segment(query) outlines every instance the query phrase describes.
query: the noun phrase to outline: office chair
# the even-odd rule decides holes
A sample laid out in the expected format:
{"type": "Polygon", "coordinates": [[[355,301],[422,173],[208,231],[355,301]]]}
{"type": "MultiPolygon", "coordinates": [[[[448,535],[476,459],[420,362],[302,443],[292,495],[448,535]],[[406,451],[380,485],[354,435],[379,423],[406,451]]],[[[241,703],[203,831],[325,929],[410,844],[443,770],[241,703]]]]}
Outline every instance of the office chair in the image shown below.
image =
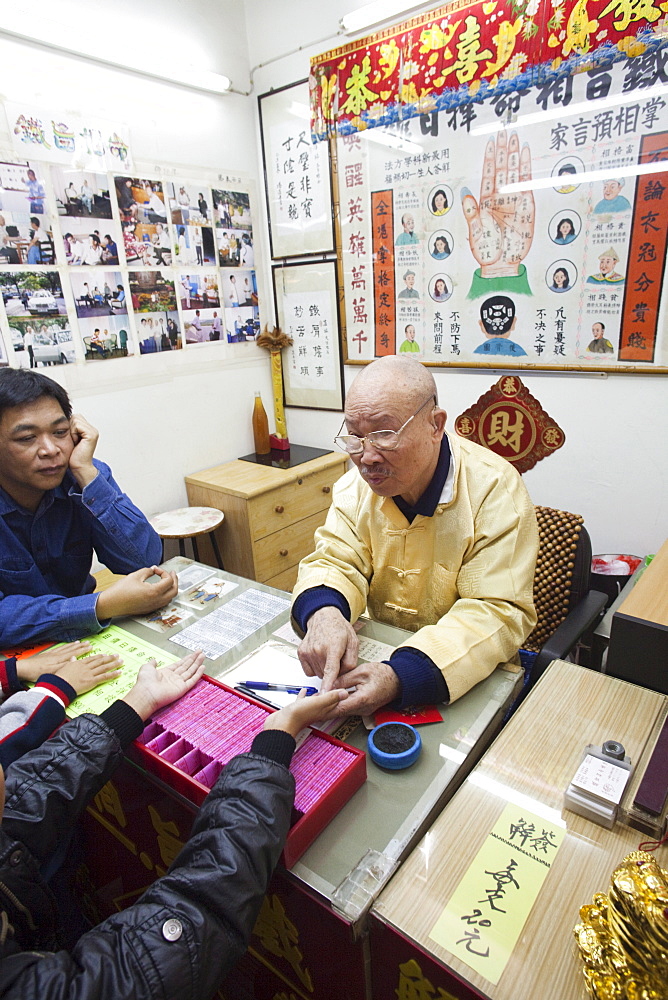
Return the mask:
{"type": "Polygon", "coordinates": [[[534,580],[534,601],[538,617],[536,626],[525,642],[520,654],[526,677],[525,687],[530,688],[542,674],[552,660],[565,658],[586,632],[596,624],[606,605],[607,595],[589,588],[592,556],[591,542],[581,516],[552,508],[536,506],[540,540],[534,580]]]}

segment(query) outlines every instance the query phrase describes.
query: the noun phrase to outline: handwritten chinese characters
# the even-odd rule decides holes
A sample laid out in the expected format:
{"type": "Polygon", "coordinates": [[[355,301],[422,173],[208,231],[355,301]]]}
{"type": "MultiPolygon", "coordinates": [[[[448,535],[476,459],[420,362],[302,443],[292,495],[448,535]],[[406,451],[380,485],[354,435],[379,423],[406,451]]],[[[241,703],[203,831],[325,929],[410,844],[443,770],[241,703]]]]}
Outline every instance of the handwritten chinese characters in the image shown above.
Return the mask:
{"type": "Polygon", "coordinates": [[[530,911],[547,877],[565,835],[565,828],[510,803],[505,808],[484,842],[429,935],[436,942],[494,984],[498,982],[530,911]]]}

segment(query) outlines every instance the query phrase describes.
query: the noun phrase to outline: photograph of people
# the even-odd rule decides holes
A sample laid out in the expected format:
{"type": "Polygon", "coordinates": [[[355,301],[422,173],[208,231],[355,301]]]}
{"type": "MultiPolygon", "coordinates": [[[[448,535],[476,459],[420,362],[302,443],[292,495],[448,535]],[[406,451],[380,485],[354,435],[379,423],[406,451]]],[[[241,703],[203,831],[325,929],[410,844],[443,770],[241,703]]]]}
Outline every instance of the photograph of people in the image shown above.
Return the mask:
{"type": "Polygon", "coordinates": [[[617,285],[625,282],[625,276],[616,270],[616,266],[620,260],[614,247],[610,246],[599,257],[599,273],[590,275],[587,279],[587,283],[597,285],[617,285]]]}
{"type": "Polygon", "coordinates": [[[596,205],[593,210],[594,214],[616,213],[629,211],[631,207],[630,203],[626,197],[620,193],[625,183],[624,178],[610,178],[603,182],[603,197],[596,205]]]}
{"type": "Polygon", "coordinates": [[[206,222],[208,221],[208,207],[207,202],[202,192],[200,192],[198,196],[198,205],[199,211],[203,221],[206,222]]]}
{"type": "Polygon", "coordinates": [[[609,354],[614,353],[614,348],[611,342],[604,337],[605,325],[602,321],[597,321],[592,324],[592,334],[593,338],[588,345],[587,350],[592,353],[609,354]]]}
{"type": "Polygon", "coordinates": [[[189,222],[190,210],[190,199],[185,187],[181,184],[176,195],[176,201],[180,217],[179,221],[186,226],[189,222]]]}
{"type": "Polygon", "coordinates": [[[108,232],[105,236],[105,240],[109,239],[109,246],[103,244],[99,229],[95,229],[96,221],[79,218],[67,219],[67,227],[63,237],[63,246],[67,263],[74,265],[97,265],[105,263],[118,264],[118,250],[115,240],[108,232]],[[109,257],[105,257],[105,250],[109,251],[109,257]]]}
{"type": "Polygon", "coordinates": [[[444,276],[437,276],[431,279],[430,286],[430,297],[436,302],[443,302],[447,301],[452,293],[452,282],[449,287],[444,276]]]}
{"type": "Polygon", "coordinates": [[[33,264],[54,263],[54,249],[52,239],[52,233],[42,228],[42,222],[38,216],[31,216],[30,221],[30,240],[27,247],[27,264],[33,264]]]}
{"type": "Polygon", "coordinates": [[[133,180],[129,177],[115,177],[114,179],[118,206],[122,221],[137,220],[139,208],[133,189],[133,180]]]}
{"type": "Polygon", "coordinates": [[[38,179],[34,169],[28,168],[26,176],[26,183],[29,206],[29,212],[37,214],[44,214],[45,209],[44,205],[46,195],[43,183],[38,179]]]}
{"type": "Polygon", "coordinates": [[[150,223],[165,222],[167,217],[167,210],[165,204],[162,182],[155,180],[118,176],[114,178],[117,200],[122,222],[141,221],[150,223]]]}
{"type": "Polygon", "coordinates": [[[577,233],[572,218],[564,217],[558,221],[556,229],[556,234],[553,239],[556,244],[565,245],[569,244],[576,239],[577,233]]]}
{"type": "Polygon", "coordinates": [[[241,239],[240,257],[239,262],[241,267],[254,268],[254,251],[252,241],[250,235],[247,233],[243,233],[241,239]]]}
{"type": "Polygon", "coordinates": [[[251,235],[252,229],[249,194],[243,192],[229,191],[214,189],[212,195],[216,227],[228,229],[244,229],[251,235]]]}
{"type": "Polygon", "coordinates": [[[525,356],[526,352],[520,345],[509,339],[516,325],[516,312],[514,302],[510,297],[502,295],[496,295],[484,301],[480,308],[480,316],[479,325],[486,338],[485,342],[473,350],[475,354],[525,356]]]}
{"type": "Polygon", "coordinates": [[[554,270],[550,287],[552,291],[559,293],[569,290],[571,286],[568,272],[565,267],[559,266],[554,270]]]}
{"type": "Polygon", "coordinates": [[[446,192],[443,188],[439,188],[432,194],[430,201],[430,207],[431,213],[435,216],[442,216],[446,214],[450,206],[446,192]]]}
{"type": "Polygon", "coordinates": [[[451,244],[448,239],[448,234],[441,232],[431,237],[431,248],[430,252],[432,257],[437,260],[442,260],[447,258],[451,252],[451,244]]]}
{"type": "Polygon", "coordinates": [[[119,263],[118,256],[118,248],[116,243],[110,234],[105,234],[103,237],[102,250],[102,260],[104,263],[117,264],[119,263]]]}
{"type": "Polygon", "coordinates": [[[411,213],[407,212],[402,215],[401,219],[402,231],[395,241],[395,246],[400,246],[413,245],[419,243],[419,237],[414,233],[415,225],[415,221],[414,217],[411,213]]]}
{"type": "Polygon", "coordinates": [[[419,354],[421,351],[420,345],[415,340],[416,333],[414,324],[407,324],[405,327],[405,339],[400,346],[399,351],[401,353],[408,353],[419,354]]]}
{"type": "Polygon", "coordinates": [[[405,286],[403,290],[398,295],[398,299],[416,299],[420,297],[418,290],[416,290],[414,286],[416,277],[415,272],[409,269],[402,275],[405,286]]]}
{"type": "Polygon", "coordinates": [[[107,175],[56,166],[51,166],[51,176],[59,216],[82,217],[91,217],[103,219],[112,219],[112,214],[107,175]]]}
{"type": "Polygon", "coordinates": [[[120,271],[99,271],[95,273],[96,282],[91,289],[87,272],[73,272],[70,277],[76,312],[79,318],[90,317],[105,317],[110,315],[127,314],[127,301],[120,271]]]}

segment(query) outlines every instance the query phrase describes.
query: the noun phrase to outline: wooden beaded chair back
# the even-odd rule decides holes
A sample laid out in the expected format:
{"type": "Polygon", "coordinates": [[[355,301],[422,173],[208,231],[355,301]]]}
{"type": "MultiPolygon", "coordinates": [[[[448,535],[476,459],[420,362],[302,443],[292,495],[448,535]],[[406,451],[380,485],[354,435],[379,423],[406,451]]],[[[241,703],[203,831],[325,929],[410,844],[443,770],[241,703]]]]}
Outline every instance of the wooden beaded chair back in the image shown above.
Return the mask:
{"type": "Polygon", "coordinates": [[[552,508],[535,506],[539,530],[539,548],[534,579],[533,593],[537,616],[536,626],[525,642],[523,648],[537,653],[589,589],[591,562],[591,543],[581,516],[552,508]]]}

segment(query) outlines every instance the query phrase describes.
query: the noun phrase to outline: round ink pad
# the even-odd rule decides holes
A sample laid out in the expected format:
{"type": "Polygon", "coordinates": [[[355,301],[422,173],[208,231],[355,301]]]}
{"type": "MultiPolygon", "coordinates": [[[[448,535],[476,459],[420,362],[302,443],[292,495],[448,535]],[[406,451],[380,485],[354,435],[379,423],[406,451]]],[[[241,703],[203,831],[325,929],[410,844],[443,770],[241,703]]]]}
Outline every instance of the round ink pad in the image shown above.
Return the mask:
{"type": "Polygon", "coordinates": [[[421,752],[422,742],[418,731],[413,727],[405,723],[397,722],[387,722],[375,727],[368,735],[368,749],[372,760],[378,765],[387,769],[396,770],[409,767],[417,760],[421,752]]]}

